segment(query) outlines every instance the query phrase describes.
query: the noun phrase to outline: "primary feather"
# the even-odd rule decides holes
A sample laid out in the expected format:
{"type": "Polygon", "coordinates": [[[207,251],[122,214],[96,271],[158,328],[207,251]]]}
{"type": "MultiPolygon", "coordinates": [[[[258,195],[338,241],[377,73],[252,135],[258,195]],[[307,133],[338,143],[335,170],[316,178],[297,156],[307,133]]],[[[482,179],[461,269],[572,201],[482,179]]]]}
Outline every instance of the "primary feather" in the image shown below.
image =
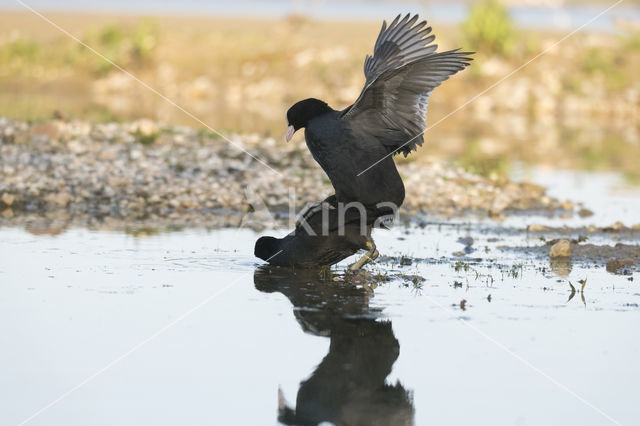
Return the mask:
{"type": "Polygon", "coordinates": [[[469,65],[469,52],[459,52],[459,49],[440,53],[436,53],[437,44],[432,44],[435,38],[425,20],[415,25],[418,17],[407,15],[401,20],[399,14],[388,28],[384,22],[374,48],[374,55],[366,57],[364,68],[366,80],[364,88],[355,103],[343,111],[343,117],[350,125],[364,129],[369,136],[378,140],[389,153],[402,153],[406,155],[423,143],[423,134],[426,129],[426,117],[428,98],[433,90],[452,75],[469,65]]]}

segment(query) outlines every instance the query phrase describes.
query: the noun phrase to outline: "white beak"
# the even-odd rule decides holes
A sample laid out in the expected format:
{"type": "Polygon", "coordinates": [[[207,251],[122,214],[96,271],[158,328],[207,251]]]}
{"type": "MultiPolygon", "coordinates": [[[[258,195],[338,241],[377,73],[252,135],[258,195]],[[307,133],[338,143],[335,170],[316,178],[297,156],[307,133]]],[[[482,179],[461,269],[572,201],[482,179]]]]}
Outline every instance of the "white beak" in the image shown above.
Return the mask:
{"type": "Polygon", "coordinates": [[[295,132],[295,130],[294,126],[290,125],[289,125],[286,132],[286,138],[285,136],[286,142],[289,142],[292,138],[295,132]]]}

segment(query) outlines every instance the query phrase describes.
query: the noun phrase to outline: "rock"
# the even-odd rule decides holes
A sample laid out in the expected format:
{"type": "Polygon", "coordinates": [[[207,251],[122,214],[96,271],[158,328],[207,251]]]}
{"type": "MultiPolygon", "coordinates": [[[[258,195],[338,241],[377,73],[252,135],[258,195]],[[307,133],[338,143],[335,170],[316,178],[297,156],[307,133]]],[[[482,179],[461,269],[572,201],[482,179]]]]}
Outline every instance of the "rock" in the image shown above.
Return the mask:
{"type": "Polygon", "coordinates": [[[4,218],[9,219],[13,217],[14,215],[13,210],[10,208],[6,208],[8,209],[3,210],[1,214],[4,218]]]}
{"type": "Polygon", "coordinates": [[[625,226],[622,222],[618,221],[613,224],[613,225],[606,227],[603,228],[603,231],[606,232],[616,232],[621,230],[625,228],[625,226]]]}
{"type": "Polygon", "coordinates": [[[67,144],[68,149],[72,152],[76,154],[83,154],[87,152],[88,150],[86,143],[80,140],[76,139],[71,139],[67,144]]]}
{"type": "Polygon", "coordinates": [[[621,260],[617,259],[611,259],[606,264],[606,270],[611,273],[623,275],[631,275],[633,270],[635,269],[635,265],[632,259],[625,259],[621,260]]]}
{"type": "Polygon", "coordinates": [[[117,157],[117,153],[115,151],[111,150],[104,150],[103,152],[102,150],[98,156],[98,158],[101,160],[113,160],[117,157]]]}
{"type": "Polygon", "coordinates": [[[539,232],[546,231],[547,229],[547,227],[543,225],[537,225],[533,224],[535,225],[530,225],[527,227],[527,231],[530,232],[539,232]]]}
{"type": "Polygon", "coordinates": [[[54,204],[60,207],[66,207],[69,203],[73,197],[67,192],[60,192],[58,193],[49,194],[46,198],[46,201],[50,204],[54,204]]]}
{"type": "Polygon", "coordinates": [[[578,212],[578,215],[583,218],[593,216],[594,212],[590,210],[585,208],[581,208],[578,212]]]}
{"type": "Polygon", "coordinates": [[[130,133],[135,134],[139,134],[145,136],[151,136],[158,133],[159,129],[157,125],[152,121],[148,119],[141,119],[132,123],[130,127],[130,133]]]}
{"type": "Polygon", "coordinates": [[[561,239],[550,248],[549,256],[552,258],[561,257],[571,257],[571,242],[565,239],[561,239]]]}
{"type": "Polygon", "coordinates": [[[636,224],[632,226],[632,229],[635,230],[640,230],[640,224],[636,224]]]}
{"type": "Polygon", "coordinates": [[[9,207],[13,204],[15,200],[15,196],[12,194],[8,193],[4,193],[0,199],[7,207],[9,207]]]}
{"type": "Polygon", "coordinates": [[[465,245],[466,246],[472,246],[474,242],[474,240],[472,237],[468,236],[466,237],[462,237],[458,238],[458,242],[465,245]]]}
{"type": "Polygon", "coordinates": [[[570,201],[564,201],[559,203],[559,207],[561,210],[572,211],[573,211],[574,207],[574,204],[570,201]]]}
{"type": "Polygon", "coordinates": [[[54,140],[58,139],[60,132],[60,127],[54,120],[54,122],[35,124],[31,129],[31,136],[45,136],[45,141],[50,140],[54,140]]]}

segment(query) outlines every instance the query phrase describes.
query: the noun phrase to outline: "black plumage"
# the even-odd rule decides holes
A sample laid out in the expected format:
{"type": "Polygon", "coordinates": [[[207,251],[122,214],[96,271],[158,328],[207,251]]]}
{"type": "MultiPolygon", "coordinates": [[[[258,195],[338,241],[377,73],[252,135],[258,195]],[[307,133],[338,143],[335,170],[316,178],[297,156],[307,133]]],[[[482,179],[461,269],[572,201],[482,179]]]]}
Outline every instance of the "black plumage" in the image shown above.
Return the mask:
{"type": "MultiPolygon", "coordinates": [[[[356,269],[366,262],[374,259],[378,254],[370,234],[372,226],[381,226],[379,219],[391,217],[403,203],[405,195],[404,185],[393,160],[393,154],[402,153],[406,156],[423,143],[428,98],[433,90],[452,75],[469,65],[470,53],[457,50],[436,53],[437,45],[431,44],[435,38],[425,20],[416,24],[418,16],[398,15],[389,26],[384,22],[374,48],[373,56],[367,56],[364,63],[365,85],[357,100],[349,107],[340,111],[332,109],[326,102],[312,98],[298,102],[287,111],[288,128],[286,137],[288,142],[297,130],[305,127],[305,139],[311,154],[328,176],[336,192],[319,205],[332,206],[328,232],[310,236],[299,222],[295,231],[281,239],[262,237],[256,242],[255,255],[271,264],[304,267],[314,267],[334,264],[364,248],[368,253],[351,267],[356,269]],[[362,206],[366,214],[365,219],[357,209],[346,209],[344,236],[340,231],[340,221],[335,217],[341,206],[356,202],[362,206]],[[361,225],[366,225],[365,233],[361,231],[361,225]]],[[[317,222],[321,216],[316,209],[312,209],[303,216],[303,221],[317,222]]]]}
{"type": "Polygon", "coordinates": [[[366,243],[370,240],[371,226],[360,226],[360,221],[352,221],[345,224],[343,236],[335,224],[337,220],[336,210],[329,210],[325,207],[325,215],[327,213],[326,230],[322,229],[322,220],[323,212],[319,211],[307,218],[306,222],[312,233],[308,233],[300,222],[294,231],[282,238],[277,238],[266,236],[259,238],[255,245],[254,252],[255,256],[271,264],[279,266],[289,266],[299,268],[315,268],[321,266],[331,266],[363,249],[367,250],[371,247],[366,243]]]}
{"type": "MultiPolygon", "coordinates": [[[[306,143],[313,157],[327,174],[335,189],[335,197],[325,200],[331,203],[357,201],[363,203],[373,214],[388,214],[388,210],[380,211],[376,204],[389,201],[399,207],[404,200],[404,186],[391,154],[402,153],[406,155],[423,143],[422,133],[427,129],[425,119],[428,99],[432,91],[450,76],[463,69],[469,64],[471,53],[454,50],[443,52],[436,52],[437,45],[431,44],[435,38],[424,20],[416,25],[418,17],[407,14],[403,19],[399,14],[389,26],[384,22],[374,48],[374,55],[366,57],[364,67],[366,82],[360,95],[353,105],[341,111],[334,110],[321,100],[307,99],[294,104],[286,114],[290,128],[287,134],[289,140],[295,130],[305,128],[306,143]]],[[[368,220],[373,223],[374,217],[368,220]]]]}
{"type": "Polygon", "coordinates": [[[278,396],[278,421],[282,424],[302,426],[324,424],[347,425],[413,425],[415,413],[411,392],[397,381],[389,382],[388,377],[400,353],[400,345],[393,332],[393,324],[384,318],[381,309],[370,305],[371,294],[368,290],[358,286],[345,285],[344,281],[325,278],[316,271],[291,270],[263,266],[256,269],[254,276],[255,289],[267,293],[280,293],[290,300],[295,318],[305,333],[330,339],[328,352],[310,375],[300,382],[295,400],[289,406],[282,391],[278,396]]]}

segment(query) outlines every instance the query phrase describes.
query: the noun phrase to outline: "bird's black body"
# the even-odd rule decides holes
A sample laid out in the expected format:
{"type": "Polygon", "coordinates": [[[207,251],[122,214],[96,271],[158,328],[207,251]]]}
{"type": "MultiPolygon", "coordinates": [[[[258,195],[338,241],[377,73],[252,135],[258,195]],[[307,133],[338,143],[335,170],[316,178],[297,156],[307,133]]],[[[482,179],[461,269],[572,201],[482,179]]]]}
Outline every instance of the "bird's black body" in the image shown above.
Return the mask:
{"type": "Polygon", "coordinates": [[[300,223],[294,231],[282,238],[262,237],[257,240],[254,250],[255,256],[264,260],[273,265],[301,268],[316,268],[320,266],[330,266],[354,254],[361,249],[368,249],[367,242],[370,238],[371,226],[361,227],[358,221],[346,223],[344,227],[344,235],[341,235],[336,225],[336,210],[326,211],[328,219],[327,224],[327,232],[322,231],[322,211],[318,212],[306,220],[315,235],[310,235],[300,223]]]}
{"type": "MultiPolygon", "coordinates": [[[[383,158],[387,153],[384,147],[368,136],[359,126],[342,119],[343,112],[332,110],[310,120],[305,131],[305,137],[307,145],[313,157],[327,174],[336,191],[336,200],[345,203],[356,201],[361,203],[370,211],[376,211],[378,203],[391,202],[398,206],[402,204],[405,194],[402,180],[391,157],[386,158],[369,174],[358,176],[359,172],[369,165],[383,158]]],[[[368,222],[372,223],[373,218],[369,218],[368,222]]]]}
{"type": "Polygon", "coordinates": [[[355,103],[341,111],[334,110],[323,101],[311,98],[296,103],[287,111],[287,120],[294,130],[305,128],[306,143],[313,157],[324,170],[334,186],[335,196],[325,200],[333,204],[356,202],[362,203],[372,217],[368,217],[368,223],[372,223],[379,215],[389,215],[389,210],[378,208],[380,203],[391,203],[397,207],[403,203],[405,194],[403,183],[392,158],[393,154],[402,153],[406,156],[423,143],[423,133],[426,129],[425,118],[428,98],[433,90],[452,75],[466,67],[471,59],[465,56],[470,54],[458,51],[436,52],[437,45],[432,44],[434,37],[424,21],[416,24],[418,16],[406,15],[403,19],[400,15],[388,26],[384,23],[374,48],[374,56],[366,56],[364,69],[366,80],[364,88],[355,103]]]}

